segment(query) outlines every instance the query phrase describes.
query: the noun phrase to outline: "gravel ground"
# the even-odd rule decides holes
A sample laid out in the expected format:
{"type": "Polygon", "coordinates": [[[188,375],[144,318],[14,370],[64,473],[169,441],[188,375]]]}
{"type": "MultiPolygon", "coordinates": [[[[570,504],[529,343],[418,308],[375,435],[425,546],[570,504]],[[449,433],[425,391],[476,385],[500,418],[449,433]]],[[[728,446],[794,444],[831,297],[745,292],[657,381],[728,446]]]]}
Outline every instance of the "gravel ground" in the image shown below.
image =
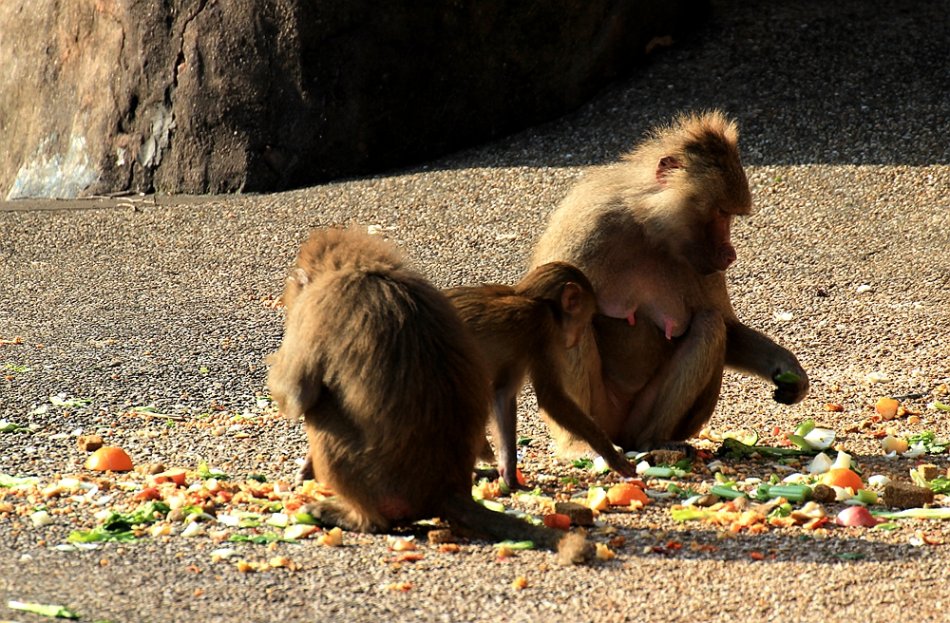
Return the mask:
{"type": "MultiPolygon", "coordinates": [[[[615,85],[576,113],[493,144],[452,155],[409,170],[273,195],[195,198],[153,197],[62,203],[0,203],[0,340],[23,342],[0,345],[0,419],[33,428],[29,433],[0,433],[0,474],[40,477],[42,487],[83,470],[75,435],[95,432],[127,450],[137,462],[194,468],[202,461],[235,475],[262,474],[271,482],[290,479],[305,445],[299,426],[277,419],[266,400],[264,356],[280,342],[282,315],[269,304],[279,293],[284,272],[310,227],[346,224],[381,227],[439,286],[517,280],[550,212],[586,165],[610,161],[636,141],[649,126],[685,109],[721,107],[737,118],[757,211],[734,228],[739,260],[729,273],[737,314],[795,351],[813,379],[811,395],[794,408],[776,405],[762,381],[728,373],[710,431],[755,430],[770,444],[807,417],[833,429],[865,473],[904,478],[919,459],[885,459],[874,433],[889,427],[899,435],[929,431],[950,438],[950,418],[930,403],[944,400],[950,378],[950,111],[946,6],[901,0],[894,2],[717,3],[713,20],[697,39],[657,53],[626,82],[615,85]],[[915,395],[902,402],[911,415],[867,426],[878,396],[915,395]]],[[[950,529],[945,522],[900,522],[895,530],[774,528],[758,535],[701,522],[673,523],[666,499],[640,510],[605,513],[591,538],[611,545],[617,558],[583,567],[558,568],[549,554],[528,551],[500,561],[489,544],[464,544],[457,554],[422,545],[422,561],[396,563],[387,537],[345,534],[342,549],[305,544],[234,545],[249,562],[285,555],[299,568],[240,573],[232,561],[211,563],[212,538],[174,535],[74,552],[56,550],[72,529],[94,527],[97,504],[62,496],[43,500],[9,494],[0,505],[0,618],[37,622],[41,617],[5,609],[8,600],[67,604],[89,621],[131,622],[320,620],[492,621],[755,620],[840,621],[946,620],[950,529]],[[22,512],[47,504],[54,523],[36,528],[22,512]],[[528,582],[522,591],[511,586],[520,575],[528,582]]],[[[524,472],[549,495],[566,495],[616,481],[555,460],[529,392],[525,394],[520,431],[533,440],[525,451],[524,472]]],[[[772,461],[725,461],[738,477],[765,478],[781,468],[772,461]]],[[[142,477],[109,476],[95,499],[105,508],[130,502],[115,483],[142,477]]],[[[700,461],[681,483],[702,489],[713,479],[700,461]]],[[[526,502],[504,498],[506,505],[533,510],[526,502]]],[[[715,450],[715,442],[697,438],[696,447],[715,450]]],[[[946,470],[946,453],[928,458],[946,470]]],[[[665,483],[650,480],[651,493],[663,492],[665,483]]]]}

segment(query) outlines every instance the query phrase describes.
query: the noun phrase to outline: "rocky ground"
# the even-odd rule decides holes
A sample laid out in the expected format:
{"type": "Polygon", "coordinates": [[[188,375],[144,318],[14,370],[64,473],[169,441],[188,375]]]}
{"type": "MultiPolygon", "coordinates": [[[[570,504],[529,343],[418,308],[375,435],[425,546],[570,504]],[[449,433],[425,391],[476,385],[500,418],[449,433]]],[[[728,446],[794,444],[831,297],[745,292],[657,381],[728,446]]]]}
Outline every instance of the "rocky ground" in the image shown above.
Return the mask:
{"type": "MultiPolygon", "coordinates": [[[[11,601],[63,604],[88,621],[140,622],[316,620],[572,621],[763,620],[838,621],[945,620],[945,571],[950,560],[950,521],[898,519],[876,528],[842,528],[832,524],[774,525],[756,514],[677,522],[670,509],[684,501],[668,484],[704,493],[715,483],[713,455],[726,431],[757,432],[760,445],[781,446],[787,433],[809,417],[835,432],[865,480],[878,474],[904,481],[921,461],[947,469],[947,454],[886,458],[881,436],[950,438],[950,415],[938,407],[950,401],[950,134],[946,16],[940,4],[837,2],[716,4],[713,20],[697,39],[655,52],[648,64],[573,115],[501,141],[407,170],[274,195],[194,198],[137,197],[70,203],[0,203],[0,431],[0,475],[38,479],[19,488],[0,478],[0,618],[38,622],[40,616],[7,608],[11,601]],[[616,555],[583,567],[558,567],[550,554],[525,550],[504,558],[488,543],[462,543],[456,553],[426,543],[424,526],[408,531],[420,544],[408,557],[389,537],[344,533],[342,548],[319,545],[316,534],[298,543],[231,543],[222,538],[282,532],[280,527],[241,528],[206,520],[193,537],[181,532],[187,523],[159,521],[131,542],[105,542],[90,550],[69,546],[69,533],[101,525],[100,511],[130,511],[146,482],[139,473],[97,476],[85,470],[76,437],[95,433],[126,450],[136,463],[186,468],[189,485],[201,481],[196,471],[202,463],[229,474],[219,487],[235,496],[205,509],[221,515],[254,510],[267,519],[313,491],[281,493],[305,448],[299,426],[277,418],[266,397],[264,357],[280,343],[282,312],[273,304],[297,247],[312,226],[371,226],[395,242],[440,286],[517,280],[550,212],[586,166],[613,160],[652,126],[682,109],[722,108],[737,119],[757,212],[734,227],[739,260],[728,276],[738,316],[795,351],[813,380],[809,398],[792,408],[772,403],[768,385],[728,372],[719,405],[690,470],[671,479],[645,478],[650,505],[604,511],[589,536],[616,555]],[[881,396],[901,397],[902,411],[894,420],[880,420],[873,407],[881,396]]],[[[528,392],[521,406],[525,476],[547,498],[566,498],[619,480],[552,457],[550,440],[528,392]]],[[[723,458],[725,477],[744,489],[807,466],[808,462],[723,458]]],[[[504,496],[502,503],[540,516],[544,500],[504,496]]],[[[845,504],[832,501],[822,506],[833,517],[845,504]]]]}

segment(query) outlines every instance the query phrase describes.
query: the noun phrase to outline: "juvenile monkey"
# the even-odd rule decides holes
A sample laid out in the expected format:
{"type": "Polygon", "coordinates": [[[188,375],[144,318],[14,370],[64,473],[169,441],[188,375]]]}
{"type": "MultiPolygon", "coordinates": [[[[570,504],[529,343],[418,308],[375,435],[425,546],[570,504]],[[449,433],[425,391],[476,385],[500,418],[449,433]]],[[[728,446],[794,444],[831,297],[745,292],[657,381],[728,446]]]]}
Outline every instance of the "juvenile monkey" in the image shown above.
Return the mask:
{"type": "Polygon", "coordinates": [[[592,287],[586,276],[574,266],[563,262],[553,262],[537,267],[515,286],[489,285],[448,289],[446,293],[473,334],[488,363],[493,395],[493,435],[498,453],[498,470],[508,486],[516,489],[516,432],[517,396],[527,377],[531,380],[540,407],[546,410],[549,417],[568,431],[584,440],[617,472],[628,477],[636,476],[636,468],[618,452],[602,429],[566,394],[562,386],[568,351],[576,346],[584,331],[588,330],[597,305],[592,287]]]}
{"type": "MultiPolygon", "coordinates": [[[[729,301],[724,272],[737,258],[729,236],[733,218],[750,213],[751,196],[738,151],[736,125],[720,112],[680,116],[672,125],[658,129],[618,163],[593,170],[574,187],[554,213],[535,250],[532,266],[560,259],[581,267],[593,283],[601,312],[582,339],[563,378],[570,395],[591,412],[612,440],[625,448],[645,449],[690,438],[711,416],[719,396],[724,365],[766,378],[776,384],[774,399],[787,405],[803,400],[808,388],[808,377],[793,354],[739,321],[729,301]]],[[[575,441],[556,429],[562,448],[575,441]]]]}
{"type": "Polygon", "coordinates": [[[589,556],[591,548],[581,535],[560,532],[484,508],[470,497],[476,451],[484,439],[488,402],[488,377],[476,345],[445,296],[417,273],[408,268],[391,244],[356,231],[316,230],[301,248],[284,294],[287,311],[285,333],[280,349],[272,356],[268,384],[284,415],[304,420],[309,452],[303,472],[330,486],[337,495],[310,506],[307,510],[324,523],[355,531],[384,532],[396,524],[436,516],[447,518],[453,529],[475,538],[531,540],[543,548],[558,549],[562,560],[577,562],[589,556]]]}

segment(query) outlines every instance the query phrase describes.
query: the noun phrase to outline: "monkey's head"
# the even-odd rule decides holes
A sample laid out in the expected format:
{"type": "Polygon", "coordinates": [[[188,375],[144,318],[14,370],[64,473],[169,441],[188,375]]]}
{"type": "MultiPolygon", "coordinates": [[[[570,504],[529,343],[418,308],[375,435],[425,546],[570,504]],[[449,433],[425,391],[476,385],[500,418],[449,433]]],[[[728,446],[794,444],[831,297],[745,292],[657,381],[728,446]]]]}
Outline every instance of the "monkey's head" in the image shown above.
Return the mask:
{"type": "Polygon", "coordinates": [[[593,316],[597,311],[597,302],[592,284],[583,271],[568,262],[556,261],[540,265],[531,271],[514,288],[518,294],[532,299],[545,301],[551,308],[564,336],[567,349],[573,348],[578,342],[585,328],[591,323],[593,316]]]}
{"type": "Polygon", "coordinates": [[[385,274],[402,269],[404,265],[402,258],[392,255],[390,244],[381,238],[353,229],[328,228],[314,230],[300,248],[295,265],[286,278],[282,300],[288,312],[303,289],[313,284],[317,287],[321,287],[321,280],[329,278],[335,274],[351,275],[369,273],[385,274]]]}
{"type": "Polygon", "coordinates": [[[731,243],[731,227],[734,216],[749,214],[751,210],[751,195],[739,155],[737,126],[718,111],[696,115],[683,115],[672,126],[655,132],[648,151],[659,199],[651,219],[659,230],[653,238],[663,237],[672,252],[703,275],[725,270],[736,260],[736,252],[731,243]]]}

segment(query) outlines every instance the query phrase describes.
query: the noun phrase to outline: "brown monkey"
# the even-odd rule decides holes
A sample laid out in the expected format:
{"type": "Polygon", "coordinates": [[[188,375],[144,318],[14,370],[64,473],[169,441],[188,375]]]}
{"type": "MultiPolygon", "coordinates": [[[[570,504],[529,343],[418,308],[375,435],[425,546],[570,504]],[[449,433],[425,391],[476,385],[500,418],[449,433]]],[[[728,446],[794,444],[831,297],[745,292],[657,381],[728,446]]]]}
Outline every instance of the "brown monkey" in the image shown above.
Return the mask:
{"type": "MultiPolygon", "coordinates": [[[[750,213],[751,196],[739,156],[736,125],[719,112],[681,116],[671,126],[658,129],[618,163],[594,170],[578,183],[555,211],[536,248],[532,265],[558,260],[569,261],[583,270],[594,286],[602,316],[594,317],[593,330],[584,335],[564,379],[570,393],[582,406],[587,407],[614,442],[625,448],[645,449],[691,437],[710,418],[718,399],[725,365],[771,380],[777,387],[773,398],[789,405],[805,398],[809,379],[794,355],[762,334],[742,324],[735,315],[727,291],[724,272],[737,258],[729,237],[733,217],[750,213]]],[[[562,448],[571,440],[556,430],[562,448]]]]}
{"type": "Polygon", "coordinates": [[[272,356],[268,384],[284,415],[304,419],[309,447],[306,470],[338,494],[308,508],[321,522],[356,531],[385,532],[395,524],[438,515],[447,518],[454,529],[480,538],[532,540],[541,547],[560,550],[562,559],[579,562],[590,554],[590,545],[578,534],[569,535],[486,509],[470,497],[475,454],[484,437],[489,397],[487,375],[478,348],[445,296],[405,264],[392,246],[377,238],[352,231],[317,230],[302,247],[285,292],[287,308],[285,335],[279,350],[272,356]]]}
{"type": "Polygon", "coordinates": [[[588,329],[597,306],[592,286],[586,276],[574,266],[563,262],[552,262],[536,268],[515,286],[491,285],[448,289],[446,293],[474,335],[488,362],[493,392],[493,434],[498,454],[498,468],[508,487],[518,487],[516,476],[516,433],[517,395],[528,376],[531,380],[539,404],[555,422],[571,433],[583,439],[619,473],[630,478],[636,476],[635,467],[618,452],[602,429],[562,389],[562,377],[568,350],[576,346],[583,332],[588,329]]]}

